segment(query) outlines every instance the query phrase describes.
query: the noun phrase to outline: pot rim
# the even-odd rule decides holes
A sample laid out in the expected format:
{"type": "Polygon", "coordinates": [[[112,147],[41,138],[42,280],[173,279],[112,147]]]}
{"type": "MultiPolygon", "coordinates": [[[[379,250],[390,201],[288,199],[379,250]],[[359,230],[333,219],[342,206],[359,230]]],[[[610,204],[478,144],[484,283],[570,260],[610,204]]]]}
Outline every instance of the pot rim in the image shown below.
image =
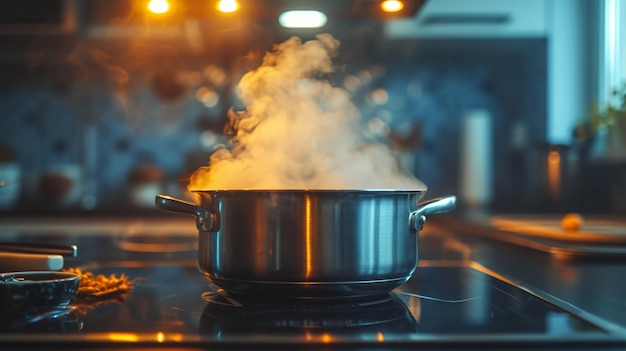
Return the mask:
{"type": "Polygon", "coordinates": [[[343,193],[425,193],[428,189],[389,189],[381,188],[379,189],[215,189],[191,190],[192,193],[271,193],[343,193]]]}

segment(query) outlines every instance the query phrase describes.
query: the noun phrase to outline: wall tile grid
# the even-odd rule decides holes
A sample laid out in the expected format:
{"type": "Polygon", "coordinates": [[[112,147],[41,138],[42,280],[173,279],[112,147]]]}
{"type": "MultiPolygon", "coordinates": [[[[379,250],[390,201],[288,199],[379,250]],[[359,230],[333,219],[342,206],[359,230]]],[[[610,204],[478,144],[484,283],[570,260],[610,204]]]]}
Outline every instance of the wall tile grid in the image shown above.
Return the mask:
{"type": "MultiPolygon", "coordinates": [[[[375,78],[354,99],[363,112],[364,126],[383,123],[394,137],[403,164],[428,185],[431,196],[457,193],[459,180],[459,154],[462,117],[472,109],[486,109],[492,118],[493,128],[493,179],[494,198],[492,204],[497,210],[524,209],[537,205],[544,197],[543,180],[537,171],[545,151],[546,81],[545,40],[485,40],[472,42],[434,41],[421,43],[395,42],[385,44],[353,66],[348,62],[343,75],[358,74],[364,70],[375,73],[375,78]],[[387,99],[372,101],[372,94],[386,92],[387,99]]],[[[149,164],[164,173],[162,190],[180,196],[185,183],[184,179],[192,170],[207,162],[212,145],[223,142],[219,135],[226,118],[226,111],[234,102],[230,96],[237,74],[228,73],[231,80],[222,86],[219,103],[209,103],[197,93],[200,86],[210,86],[203,74],[208,66],[188,64],[184,73],[189,78],[178,94],[167,87],[155,91],[154,80],[145,75],[131,80],[123,89],[103,88],[109,86],[93,79],[86,84],[76,84],[61,92],[43,78],[3,88],[0,92],[0,141],[9,146],[23,171],[22,199],[17,207],[23,209],[45,203],[36,187],[36,179],[49,168],[59,164],[76,164],[82,169],[81,192],[95,196],[96,210],[119,209],[119,204],[128,202],[133,180],[132,174],[139,166],[149,164]],[[166,99],[168,91],[177,96],[166,99]]],[[[222,72],[233,72],[232,67],[223,66],[222,72]]],[[[84,208],[80,199],[72,208],[84,208]]]]}

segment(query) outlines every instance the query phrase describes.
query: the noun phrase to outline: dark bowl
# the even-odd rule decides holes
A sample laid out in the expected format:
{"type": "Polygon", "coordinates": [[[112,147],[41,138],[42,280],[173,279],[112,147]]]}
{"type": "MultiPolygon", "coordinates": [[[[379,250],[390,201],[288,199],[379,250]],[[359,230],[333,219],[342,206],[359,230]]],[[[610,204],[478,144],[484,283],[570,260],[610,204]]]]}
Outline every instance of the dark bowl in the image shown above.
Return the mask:
{"type": "Polygon", "coordinates": [[[7,312],[21,312],[38,311],[71,304],[77,297],[80,280],[80,276],[72,273],[64,272],[40,271],[32,271],[28,272],[9,272],[0,274],[0,311],[7,312]]]}

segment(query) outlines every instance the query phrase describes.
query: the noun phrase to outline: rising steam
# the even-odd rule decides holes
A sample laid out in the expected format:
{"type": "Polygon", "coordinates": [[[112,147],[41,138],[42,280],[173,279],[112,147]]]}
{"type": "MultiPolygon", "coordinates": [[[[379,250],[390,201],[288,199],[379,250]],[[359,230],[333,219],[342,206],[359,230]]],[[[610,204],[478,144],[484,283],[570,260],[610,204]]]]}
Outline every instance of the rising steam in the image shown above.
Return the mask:
{"type": "Polygon", "coordinates": [[[245,112],[231,112],[229,116],[234,133],[230,149],[222,148],[212,154],[208,166],[200,168],[193,174],[188,189],[193,190],[229,190],[256,189],[260,190],[299,189],[395,189],[426,190],[424,184],[401,170],[391,150],[385,144],[365,143],[360,131],[358,110],[346,92],[322,78],[333,71],[332,59],[337,53],[339,42],[329,35],[325,34],[305,43],[295,37],[275,46],[265,57],[259,68],[244,75],[240,82],[238,92],[246,108],[245,112]]]}

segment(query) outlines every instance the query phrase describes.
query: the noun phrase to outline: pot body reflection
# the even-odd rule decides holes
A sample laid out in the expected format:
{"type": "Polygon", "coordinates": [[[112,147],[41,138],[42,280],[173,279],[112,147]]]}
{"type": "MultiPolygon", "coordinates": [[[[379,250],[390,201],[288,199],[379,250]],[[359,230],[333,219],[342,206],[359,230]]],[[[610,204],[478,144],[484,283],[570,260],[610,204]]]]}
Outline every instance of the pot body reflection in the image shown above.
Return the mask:
{"type": "Polygon", "coordinates": [[[199,321],[199,330],[201,334],[217,335],[221,338],[242,335],[250,333],[266,333],[276,335],[304,336],[310,338],[320,337],[327,338],[331,335],[342,336],[358,336],[387,333],[416,332],[418,324],[414,317],[402,301],[392,294],[381,295],[379,299],[369,301],[362,303],[355,302],[326,304],[320,303],[306,304],[276,305],[254,304],[246,303],[236,306],[230,305],[228,301],[218,298],[214,301],[209,300],[204,309],[199,321]]]}

